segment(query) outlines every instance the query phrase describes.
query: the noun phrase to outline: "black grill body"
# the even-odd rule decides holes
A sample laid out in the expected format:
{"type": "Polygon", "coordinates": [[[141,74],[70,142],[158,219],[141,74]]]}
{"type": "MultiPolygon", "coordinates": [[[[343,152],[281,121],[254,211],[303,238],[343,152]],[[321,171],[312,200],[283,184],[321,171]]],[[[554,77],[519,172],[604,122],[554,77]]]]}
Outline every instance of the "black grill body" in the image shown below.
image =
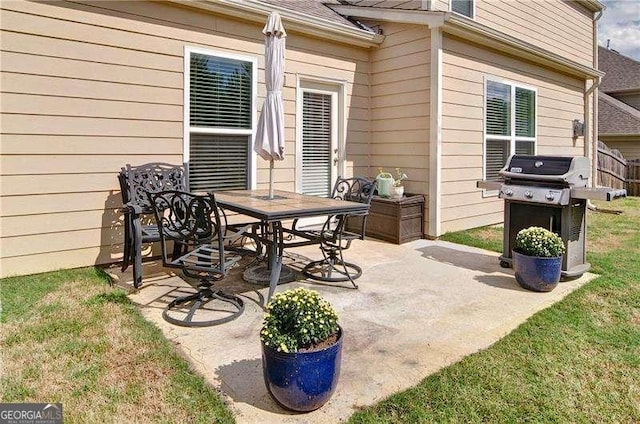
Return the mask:
{"type": "Polygon", "coordinates": [[[567,205],[550,206],[531,203],[527,203],[505,199],[504,214],[503,253],[500,258],[501,265],[505,267],[512,267],[512,251],[515,246],[516,235],[521,230],[533,226],[543,227],[561,236],[566,248],[566,252],[563,258],[562,269],[562,278],[578,277],[590,269],[590,264],[586,260],[586,207],[587,201],[583,199],[574,199],[567,205]]]}
{"type": "Polygon", "coordinates": [[[590,269],[590,265],[586,260],[586,212],[588,199],[611,200],[626,196],[626,191],[607,188],[588,188],[590,165],[590,160],[584,157],[545,156],[537,155],[515,155],[510,157],[506,166],[500,171],[501,181],[478,181],[478,187],[493,190],[499,190],[499,197],[505,200],[504,216],[503,253],[500,258],[500,264],[504,267],[512,267],[512,251],[515,246],[516,235],[520,230],[533,226],[543,227],[559,235],[562,239],[566,248],[562,266],[562,278],[578,277],[590,269]]]}

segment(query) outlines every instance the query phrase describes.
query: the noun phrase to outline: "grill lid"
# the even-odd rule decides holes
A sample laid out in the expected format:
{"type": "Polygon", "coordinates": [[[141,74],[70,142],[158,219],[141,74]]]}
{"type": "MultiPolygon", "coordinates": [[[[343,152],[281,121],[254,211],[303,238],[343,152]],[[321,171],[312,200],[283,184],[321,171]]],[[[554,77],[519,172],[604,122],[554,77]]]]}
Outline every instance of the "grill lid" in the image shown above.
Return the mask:
{"type": "Polygon", "coordinates": [[[554,182],[577,186],[586,186],[589,178],[590,164],[589,158],[581,157],[547,156],[535,155],[513,155],[499,174],[507,179],[547,182],[554,182]]]}

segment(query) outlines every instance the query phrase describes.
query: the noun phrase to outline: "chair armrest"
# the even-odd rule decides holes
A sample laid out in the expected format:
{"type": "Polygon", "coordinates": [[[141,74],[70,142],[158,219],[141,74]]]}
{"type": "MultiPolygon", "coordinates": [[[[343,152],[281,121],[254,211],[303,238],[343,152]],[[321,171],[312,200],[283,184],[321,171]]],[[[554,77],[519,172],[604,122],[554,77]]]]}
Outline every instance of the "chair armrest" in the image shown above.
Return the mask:
{"type": "Polygon", "coordinates": [[[134,215],[142,215],[144,212],[142,208],[142,207],[137,204],[131,202],[127,202],[129,203],[124,204],[122,208],[118,209],[123,213],[130,213],[134,215]]]}

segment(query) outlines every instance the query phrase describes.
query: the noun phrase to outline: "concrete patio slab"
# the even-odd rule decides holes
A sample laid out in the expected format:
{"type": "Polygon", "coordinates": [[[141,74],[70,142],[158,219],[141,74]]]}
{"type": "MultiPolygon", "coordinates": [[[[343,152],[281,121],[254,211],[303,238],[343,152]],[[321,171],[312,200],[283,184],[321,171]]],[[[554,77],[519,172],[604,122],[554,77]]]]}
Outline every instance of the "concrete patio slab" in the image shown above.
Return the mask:
{"type": "MultiPolygon", "coordinates": [[[[171,325],[161,318],[162,309],[174,296],[175,291],[190,287],[185,281],[175,276],[145,273],[144,287],[129,297],[140,306],[145,317],[159,326],[164,334],[180,348],[206,380],[223,392],[239,423],[335,423],[347,418],[362,406],[373,404],[398,391],[414,386],[430,374],[496,342],[536,312],[558,301],[594,277],[589,273],[578,279],[561,283],[551,293],[535,293],[519,288],[510,269],[500,269],[496,253],[439,241],[420,240],[399,246],[372,240],[354,243],[348,253],[348,260],[362,265],[364,273],[358,281],[359,289],[330,286],[303,280],[279,286],[278,290],[302,286],[318,290],[337,309],[344,332],[343,360],[339,385],[332,399],[318,411],[298,415],[282,409],[270,397],[263,382],[259,336],[267,288],[253,286],[240,280],[241,269],[235,270],[220,286],[244,296],[246,307],[244,314],[234,321],[220,326],[204,328],[184,328],[171,325]]],[[[292,250],[288,255],[289,266],[299,269],[306,260],[319,257],[317,246],[292,250]]]]}

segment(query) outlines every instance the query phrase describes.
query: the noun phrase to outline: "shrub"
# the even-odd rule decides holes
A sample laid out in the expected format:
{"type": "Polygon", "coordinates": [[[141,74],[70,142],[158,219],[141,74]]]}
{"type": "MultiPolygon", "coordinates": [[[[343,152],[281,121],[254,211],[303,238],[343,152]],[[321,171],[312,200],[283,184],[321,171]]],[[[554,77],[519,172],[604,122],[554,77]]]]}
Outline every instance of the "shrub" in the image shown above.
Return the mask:
{"type": "Polygon", "coordinates": [[[272,298],[267,306],[267,312],[264,317],[263,327],[261,331],[261,340],[265,345],[282,352],[296,352],[302,348],[308,348],[325,340],[330,336],[338,331],[338,316],[329,303],[321,297],[318,292],[302,288],[298,288],[278,293],[272,298]]]}
{"type": "Polygon", "coordinates": [[[565,253],[565,246],[561,238],[556,234],[541,227],[529,227],[518,232],[516,237],[515,250],[519,253],[531,256],[544,257],[559,257],[565,253]]]}

